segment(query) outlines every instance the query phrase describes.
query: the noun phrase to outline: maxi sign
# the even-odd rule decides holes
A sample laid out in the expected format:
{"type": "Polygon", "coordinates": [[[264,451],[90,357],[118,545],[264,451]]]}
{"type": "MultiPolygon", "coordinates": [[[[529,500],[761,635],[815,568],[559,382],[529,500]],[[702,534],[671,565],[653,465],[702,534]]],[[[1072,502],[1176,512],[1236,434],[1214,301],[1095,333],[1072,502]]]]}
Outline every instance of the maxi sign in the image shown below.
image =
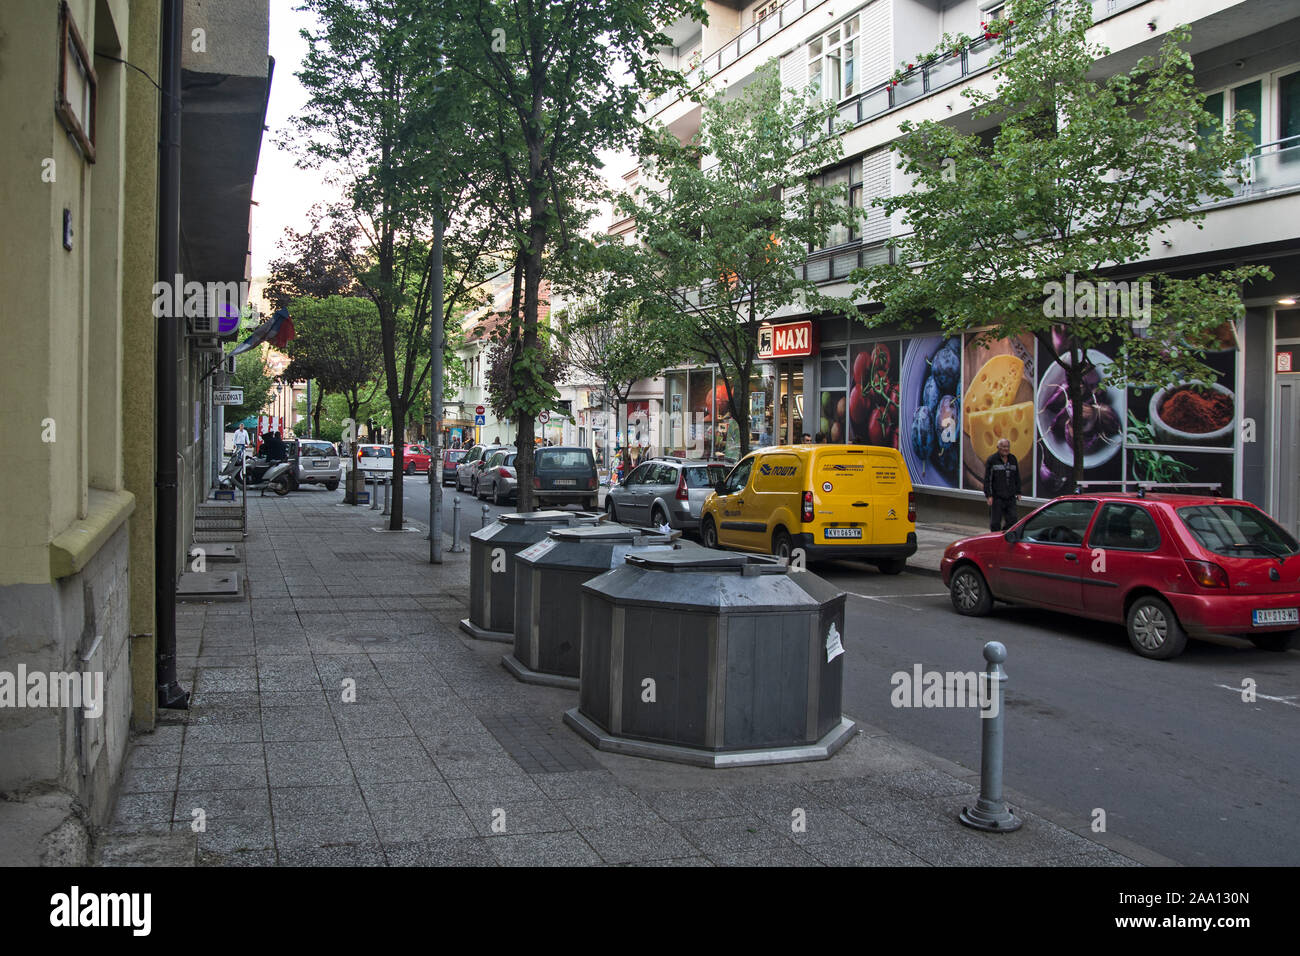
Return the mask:
{"type": "Polygon", "coordinates": [[[817,349],[817,340],[816,329],[812,320],[778,325],[772,325],[765,323],[758,328],[758,357],[762,359],[805,357],[815,354],[817,349]]]}

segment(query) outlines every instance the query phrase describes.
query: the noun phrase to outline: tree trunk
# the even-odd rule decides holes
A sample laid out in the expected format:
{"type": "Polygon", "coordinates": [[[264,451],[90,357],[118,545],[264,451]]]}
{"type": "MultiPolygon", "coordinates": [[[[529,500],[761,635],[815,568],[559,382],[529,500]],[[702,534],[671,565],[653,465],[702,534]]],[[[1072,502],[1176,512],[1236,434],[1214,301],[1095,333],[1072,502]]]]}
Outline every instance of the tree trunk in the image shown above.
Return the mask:
{"type": "Polygon", "coordinates": [[[314,429],[313,433],[316,437],[320,435],[320,416],[323,404],[324,389],[320,388],[318,381],[315,407],[313,417],[314,429]]]}
{"type": "MultiPolygon", "coordinates": [[[[1083,357],[1078,354],[1079,349],[1071,349],[1071,363],[1067,370],[1067,389],[1071,410],[1073,465],[1073,475],[1075,484],[1084,480],[1084,438],[1082,426],[1083,371],[1082,367],[1083,357]]],[[[1075,488],[1069,488],[1069,492],[1074,492],[1075,488]]]]}

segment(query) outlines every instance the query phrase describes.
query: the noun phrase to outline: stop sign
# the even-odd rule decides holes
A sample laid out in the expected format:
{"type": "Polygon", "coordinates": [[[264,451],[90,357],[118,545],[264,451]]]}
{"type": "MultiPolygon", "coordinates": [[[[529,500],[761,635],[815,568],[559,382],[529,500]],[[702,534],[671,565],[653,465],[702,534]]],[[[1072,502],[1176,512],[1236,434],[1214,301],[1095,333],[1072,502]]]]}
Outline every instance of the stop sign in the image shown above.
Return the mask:
{"type": "Polygon", "coordinates": [[[475,415],[485,415],[486,409],[484,405],[481,404],[476,406],[475,411],[475,415]]]}

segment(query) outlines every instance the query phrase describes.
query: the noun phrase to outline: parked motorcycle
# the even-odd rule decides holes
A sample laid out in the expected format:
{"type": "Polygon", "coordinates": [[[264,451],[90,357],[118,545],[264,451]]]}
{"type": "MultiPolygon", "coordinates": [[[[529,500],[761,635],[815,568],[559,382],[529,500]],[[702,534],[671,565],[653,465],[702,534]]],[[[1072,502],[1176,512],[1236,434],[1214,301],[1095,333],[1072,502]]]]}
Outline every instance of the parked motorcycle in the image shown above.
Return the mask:
{"type": "Polygon", "coordinates": [[[242,487],[246,484],[247,489],[261,488],[263,495],[268,488],[280,496],[287,495],[292,488],[292,461],[270,461],[261,457],[250,458],[245,461],[242,469],[237,456],[232,456],[220,474],[219,483],[224,487],[242,487]]]}

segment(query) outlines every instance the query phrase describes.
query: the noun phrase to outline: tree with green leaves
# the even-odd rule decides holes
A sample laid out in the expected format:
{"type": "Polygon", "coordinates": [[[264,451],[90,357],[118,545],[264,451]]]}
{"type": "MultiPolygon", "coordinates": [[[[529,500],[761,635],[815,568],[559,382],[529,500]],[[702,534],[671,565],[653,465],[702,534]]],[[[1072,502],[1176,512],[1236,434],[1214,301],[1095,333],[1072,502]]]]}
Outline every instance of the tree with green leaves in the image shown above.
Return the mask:
{"type": "Polygon", "coordinates": [[[516,392],[509,415],[518,422],[520,510],[531,509],[534,433],[537,413],[553,405],[557,393],[547,374],[540,322],[544,265],[550,257],[564,259],[578,244],[578,228],[599,191],[600,152],[630,145],[639,128],[641,97],[655,95],[679,79],[657,56],[658,49],[672,43],[661,27],[685,16],[705,20],[699,0],[469,0],[456,6],[441,47],[448,68],[484,93],[487,106],[475,123],[496,154],[492,164],[503,186],[493,201],[506,207],[500,219],[510,225],[516,273],[510,319],[500,337],[517,345],[510,378],[516,392]]]}
{"type": "Polygon", "coordinates": [[[335,393],[344,396],[350,419],[357,420],[358,410],[376,390],[382,371],[382,353],[378,312],[374,302],[365,298],[334,295],[320,299],[302,297],[291,302],[290,312],[295,324],[295,336],[284,349],[291,360],[281,378],[288,382],[315,379],[319,387],[314,419],[315,431],[320,429],[320,414],[324,393],[335,393]]]}
{"type": "Polygon", "coordinates": [[[305,0],[305,9],[318,17],[319,32],[303,31],[309,49],[298,77],[310,96],[297,121],[301,164],[329,166],[347,188],[347,201],[332,215],[356,222],[363,249],[341,249],[361,289],[377,306],[386,396],[391,412],[396,469],[390,527],[398,531],[403,525],[402,468],[406,426],[412,407],[420,401],[429,372],[429,324],[442,321],[444,330],[454,327],[452,312],[485,273],[490,256],[501,244],[499,223],[480,212],[499,185],[486,173],[485,142],[474,121],[483,93],[462,75],[439,68],[442,44],[459,15],[450,4],[432,4],[419,0],[305,0]],[[434,242],[440,226],[446,228],[446,245],[434,242]]]}
{"type": "MultiPolygon", "coordinates": [[[[1153,241],[1178,222],[1202,223],[1206,200],[1231,196],[1230,180],[1249,151],[1246,113],[1224,130],[1195,86],[1187,27],[1171,30],[1156,53],[1144,57],[1129,71],[1099,77],[1095,64],[1109,52],[1088,39],[1093,5],[1083,0],[1009,0],[1002,18],[987,26],[1003,42],[995,58],[995,90],[965,89],[975,121],[995,125],[991,141],[940,121],[903,122],[895,149],[901,170],[914,179],[913,191],[875,201],[890,216],[901,214],[910,234],[891,240],[895,260],[854,274],[867,296],[884,308],[865,317],[869,326],[907,326],[936,318],[946,335],[980,330],[984,341],[1032,334],[1043,354],[1064,371],[1075,481],[1083,478],[1087,419],[1098,412],[1089,399],[1097,374],[1087,350],[1118,342],[1118,358],[1106,375],[1112,384],[1161,384],[1214,378],[1203,357],[1224,323],[1242,316],[1241,284],[1268,271],[1252,266],[1180,278],[1152,270],[1127,270],[1116,280],[1116,265],[1144,262],[1153,241]]],[[[964,40],[946,36],[932,58],[964,40]]]]}
{"type": "Polygon", "coordinates": [[[274,379],[266,367],[262,348],[257,348],[235,356],[235,369],[227,387],[243,389],[244,402],[238,406],[227,406],[224,412],[225,420],[232,428],[245,418],[258,415],[270,402],[274,386],[274,379]]]}
{"type": "Polygon", "coordinates": [[[824,245],[835,226],[851,227],[860,224],[844,184],[820,184],[815,178],[842,157],[842,143],[831,125],[835,104],[812,100],[803,92],[783,88],[775,60],[757,70],[754,80],[735,98],[722,91],[704,96],[699,133],[685,144],[665,128],[649,133],[642,161],[648,183],[620,198],[621,210],[636,219],[638,247],[610,248],[610,255],[626,260],[610,270],[623,275],[642,298],[641,318],[650,322],[647,334],[679,343],[716,365],[725,384],[730,415],[739,427],[741,455],[749,453],[750,382],[757,363],[759,327],[787,308],[857,315],[852,300],[824,295],[815,283],[802,277],[802,266],[810,250],[824,245]]]}

